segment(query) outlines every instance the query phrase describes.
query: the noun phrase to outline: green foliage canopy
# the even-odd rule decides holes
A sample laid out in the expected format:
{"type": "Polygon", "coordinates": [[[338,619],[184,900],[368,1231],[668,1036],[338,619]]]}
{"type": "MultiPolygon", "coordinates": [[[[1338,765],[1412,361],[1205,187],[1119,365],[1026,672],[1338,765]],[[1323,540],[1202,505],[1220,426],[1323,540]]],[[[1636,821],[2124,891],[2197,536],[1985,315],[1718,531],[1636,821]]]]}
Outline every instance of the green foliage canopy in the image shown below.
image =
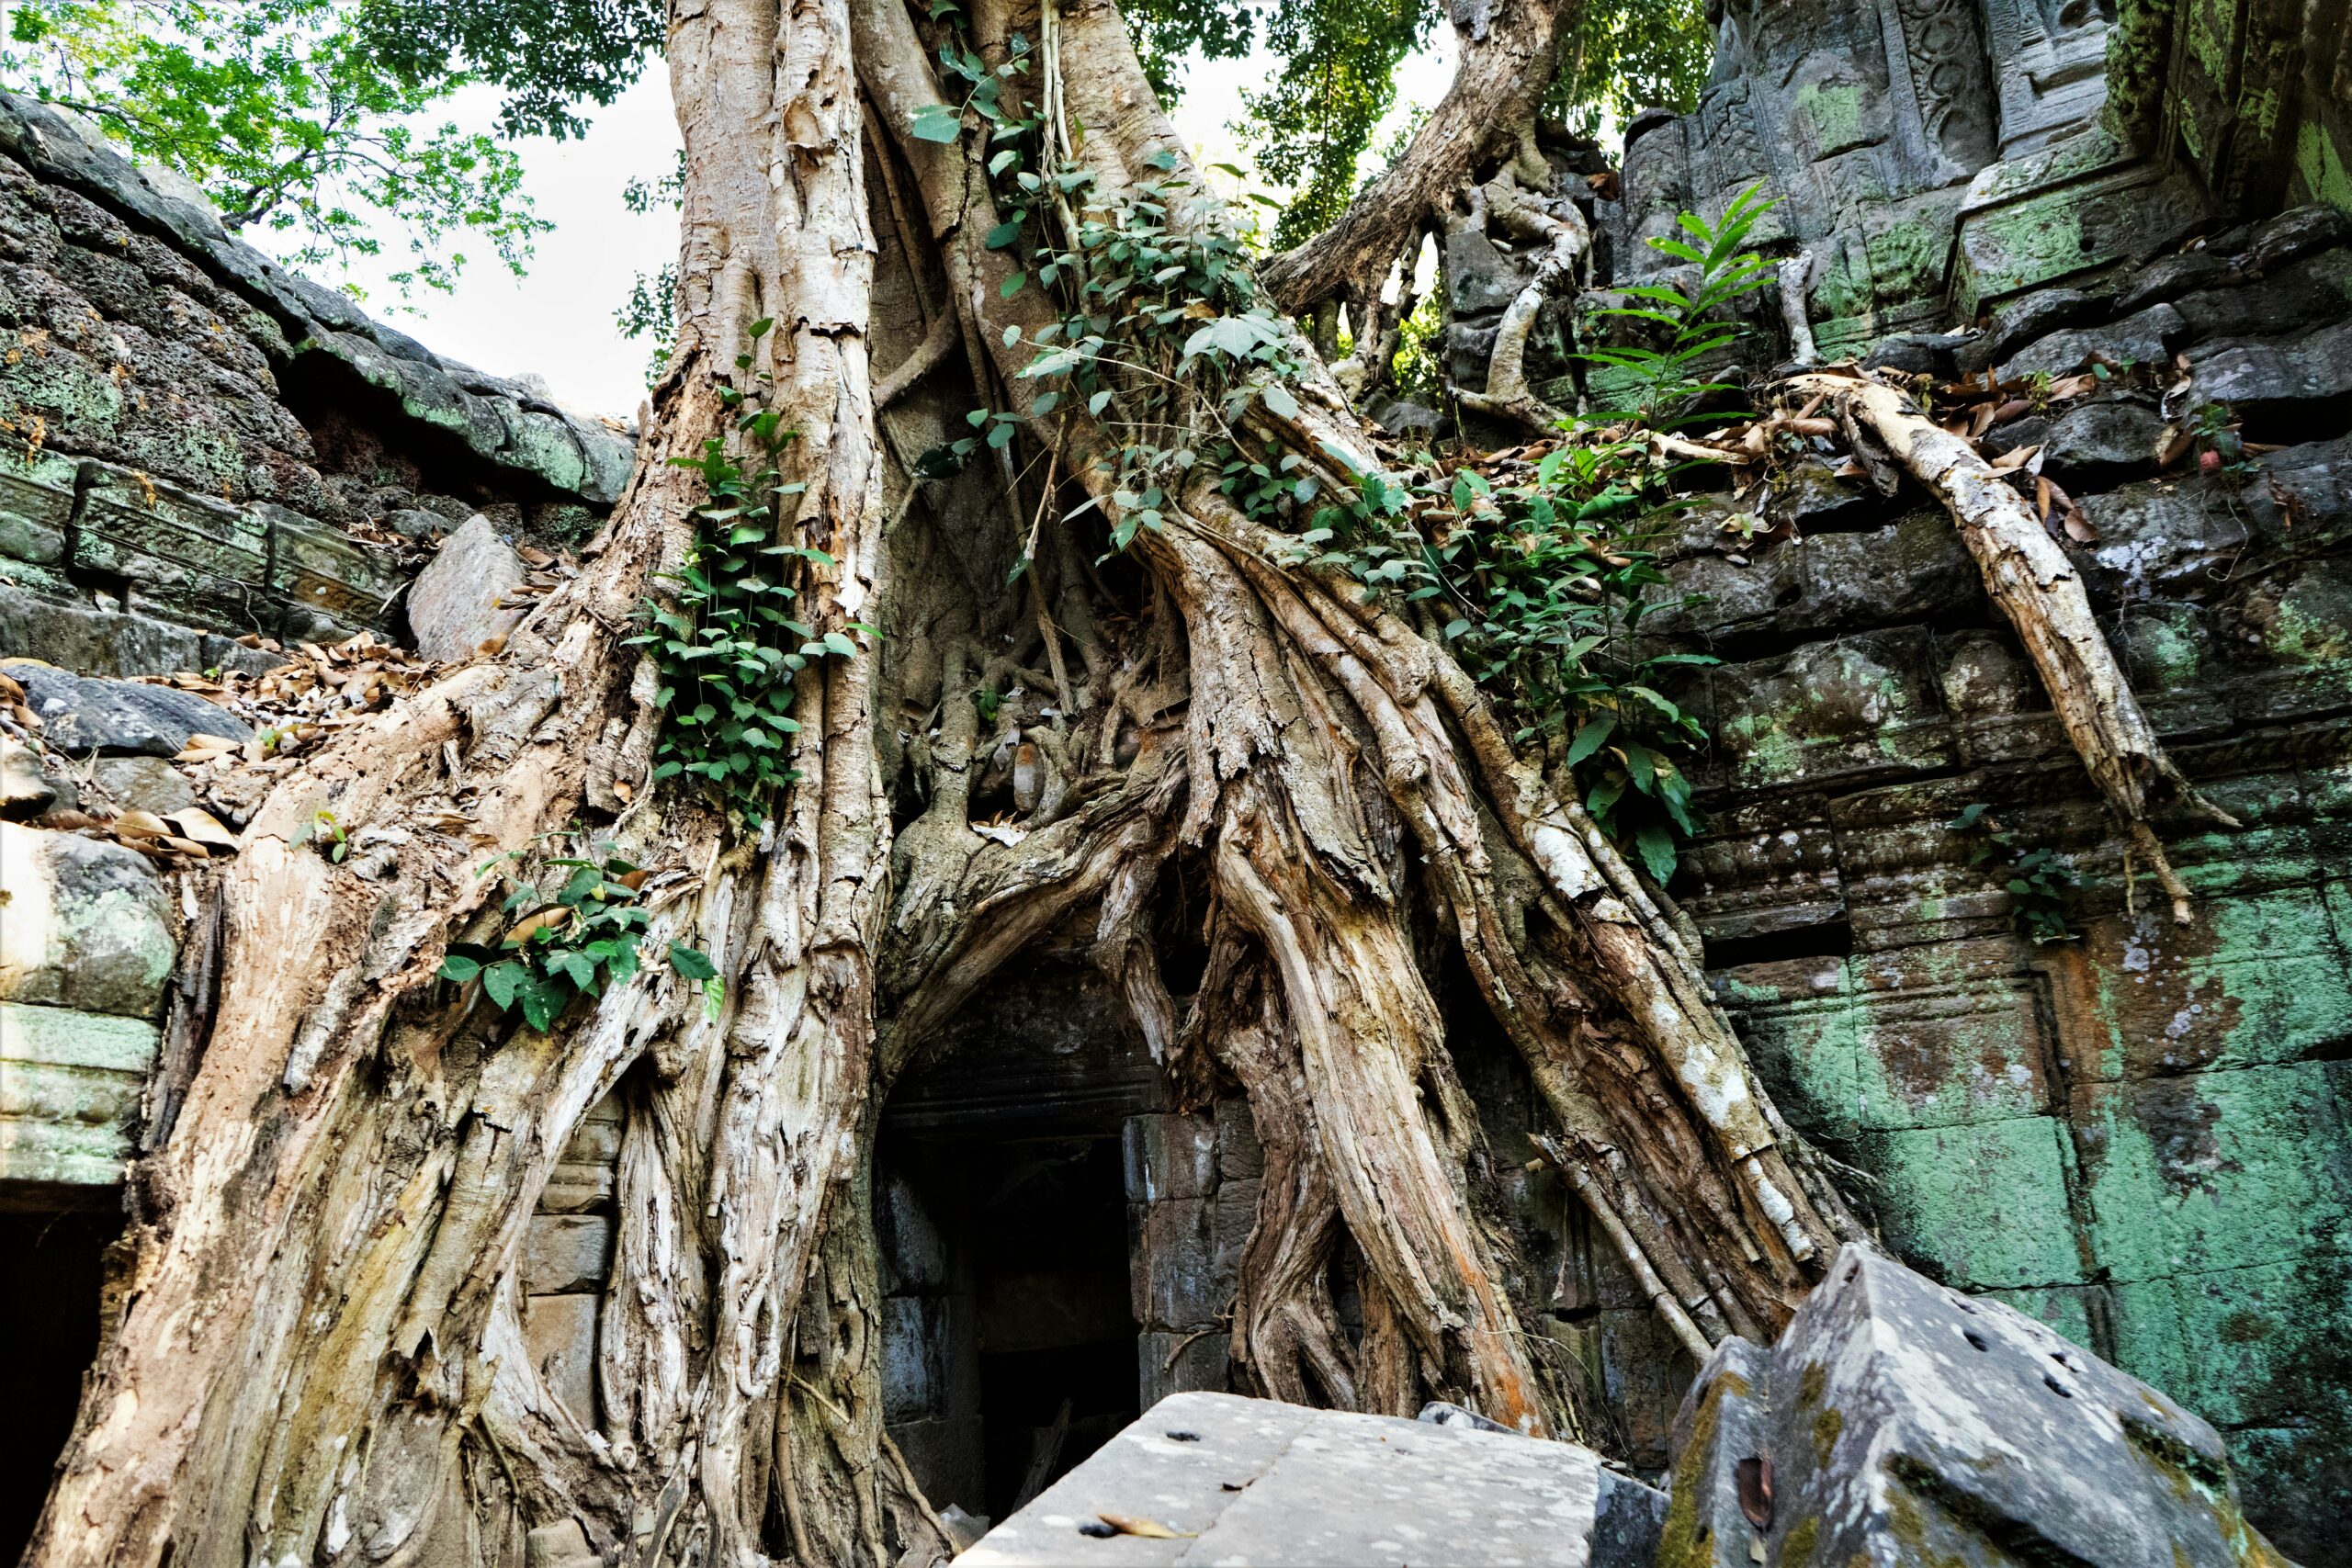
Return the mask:
{"type": "Polygon", "coordinates": [[[0,41],[0,81],[89,118],[138,161],[163,165],[198,183],[232,231],[277,234],[285,259],[305,268],[384,255],[388,228],[401,264],[391,275],[401,288],[448,288],[468,259],[458,244],[475,239],[519,275],[546,223],[536,217],[510,138],[530,132],[566,136],[585,129],[582,105],[608,103],[634,78],[661,38],[662,14],[656,0],[20,0],[0,41]],[[424,118],[456,91],[481,82],[507,89],[497,135],[424,118]]]}

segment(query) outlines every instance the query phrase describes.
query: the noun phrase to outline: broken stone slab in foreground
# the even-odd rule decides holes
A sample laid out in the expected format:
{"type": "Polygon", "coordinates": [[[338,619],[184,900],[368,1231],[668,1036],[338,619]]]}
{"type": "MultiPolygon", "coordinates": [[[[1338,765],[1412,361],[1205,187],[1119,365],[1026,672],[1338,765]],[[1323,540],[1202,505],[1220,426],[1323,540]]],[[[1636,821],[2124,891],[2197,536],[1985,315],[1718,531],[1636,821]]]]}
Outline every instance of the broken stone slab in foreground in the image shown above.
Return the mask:
{"type": "Polygon", "coordinates": [[[1675,1427],[1671,1499],[1657,1562],[1680,1568],[1815,1568],[2070,1564],[2090,1568],[2267,1568],[2286,1562],[2244,1518],[2221,1438],[2206,1421],[2007,1304],[1944,1288],[1866,1246],[1848,1245],[1771,1349],[1735,1337],[1717,1346],[1687,1396],[1675,1427]]]}
{"type": "Polygon", "coordinates": [[[1399,1568],[1406,1564],[1550,1565],[1554,1568],[1638,1568],[1651,1562],[1665,1497],[1606,1468],[1599,1455],[1577,1446],[1462,1426],[1322,1410],[1228,1394],[1186,1392],[1167,1397],[956,1561],[959,1568],[996,1565],[1337,1564],[1399,1568]]]}

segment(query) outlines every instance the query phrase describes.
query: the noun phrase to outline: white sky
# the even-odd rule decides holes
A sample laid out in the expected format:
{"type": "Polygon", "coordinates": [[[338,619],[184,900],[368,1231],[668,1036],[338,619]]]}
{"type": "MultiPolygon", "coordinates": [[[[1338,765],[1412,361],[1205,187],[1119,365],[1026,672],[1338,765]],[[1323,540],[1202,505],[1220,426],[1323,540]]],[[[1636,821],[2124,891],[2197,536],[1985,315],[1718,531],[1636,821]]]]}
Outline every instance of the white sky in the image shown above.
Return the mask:
{"type": "MultiPolygon", "coordinates": [[[[477,247],[451,295],[421,293],[407,302],[378,276],[355,268],[350,279],[368,290],[367,308],[443,355],[495,375],[544,375],[559,400],[586,412],[633,414],[642,395],[648,344],[621,336],[614,318],[638,274],[650,274],[676,254],[675,216],[668,211],[632,215],[622,204],[622,190],[631,178],[656,179],[673,170],[679,143],[664,71],[657,62],[643,79],[595,118],[584,139],[565,143],[537,138],[521,145],[528,190],[555,231],[540,238],[527,276],[518,280],[477,247]]],[[[1269,79],[1275,64],[1268,55],[1193,64],[1173,118],[1200,160],[1252,166],[1226,126],[1240,114],[1240,90],[1269,79]]],[[[1430,51],[1408,60],[1400,71],[1398,106],[1373,143],[1383,144],[1409,105],[1434,106],[1452,77],[1452,39],[1442,28],[1430,51]]],[[[488,130],[498,101],[495,89],[469,89],[431,118],[488,130]]],[[[1283,192],[1261,180],[1259,187],[1278,197],[1283,192]]]]}

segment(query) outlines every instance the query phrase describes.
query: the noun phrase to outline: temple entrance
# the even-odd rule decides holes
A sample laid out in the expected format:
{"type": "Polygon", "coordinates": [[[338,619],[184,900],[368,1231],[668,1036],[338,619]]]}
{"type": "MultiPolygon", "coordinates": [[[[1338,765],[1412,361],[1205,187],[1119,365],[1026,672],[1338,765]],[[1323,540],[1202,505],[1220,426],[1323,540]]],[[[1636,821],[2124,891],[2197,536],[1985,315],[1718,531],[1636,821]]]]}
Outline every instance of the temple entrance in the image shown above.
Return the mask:
{"type": "Polygon", "coordinates": [[[884,1418],[932,1503],[999,1520],[1089,1454],[1140,1412],[1138,1302],[1131,1259],[1131,1185],[1121,1141],[1128,1121],[1163,1107],[1159,1072],[1125,1026],[1124,1008],[1088,970],[1047,962],[967,1012],[923,1066],[896,1086],[884,1111],[872,1190],[884,1279],[884,1418]]]}
{"type": "Polygon", "coordinates": [[[12,1352],[0,1364],[0,1406],[8,1416],[0,1425],[0,1561],[14,1562],[24,1551],[48,1493],[59,1456],[72,1429],[85,1373],[97,1348],[104,1251],[122,1227],[118,1213],[0,1213],[0,1339],[12,1352]]]}
{"type": "Polygon", "coordinates": [[[937,1506],[954,1502],[969,1513],[1001,1519],[1078,1462],[1137,1414],[1137,1331],[1130,1303],[1125,1197],[1117,1139],[1095,1136],[1008,1141],[926,1137],[886,1139],[877,1156],[877,1205],[890,1298],[886,1331],[885,1400],[893,1433],[937,1506]]]}

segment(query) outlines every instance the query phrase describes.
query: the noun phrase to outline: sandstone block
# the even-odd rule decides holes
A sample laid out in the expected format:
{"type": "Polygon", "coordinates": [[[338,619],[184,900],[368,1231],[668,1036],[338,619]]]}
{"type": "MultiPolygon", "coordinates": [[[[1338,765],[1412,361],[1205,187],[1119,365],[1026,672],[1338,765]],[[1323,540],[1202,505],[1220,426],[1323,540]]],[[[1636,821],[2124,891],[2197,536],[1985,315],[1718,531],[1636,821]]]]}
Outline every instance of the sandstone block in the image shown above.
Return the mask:
{"type": "Polygon", "coordinates": [[[208,734],[243,740],[252,734],[250,727],[228,711],[191,693],[166,686],[80,675],[45,665],[20,660],[7,665],[7,672],[26,688],[28,705],[44,724],[43,739],[57,750],[78,753],[91,751],[169,757],[185,749],[192,734],[208,734]]]}
{"type": "Polygon", "coordinates": [[[2219,1433],[2172,1401],[2006,1304],[1942,1288],[1865,1246],[1848,1246],[1770,1353],[1735,1339],[1718,1348],[1687,1398],[1678,1426],[1673,1492],[1658,1560],[1741,1568],[1745,1564],[1953,1562],[1984,1567],[2063,1562],[2099,1568],[2214,1568],[2277,1559],[2244,1520],[2219,1433]]]}
{"type": "Polygon", "coordinates": [[[407,602],[407,616],[413,644],[421,655],[438,661],[459,661],[471,657],[481,643],[508,634],[522,619],[522,608],[498,608],[498,601],[524,583],[525,564],[485,516],[478,513],[446,539],[439,551],[411,585],[407,602]]]}
{"type": "Polygon", "coordinates": [[[155,1014],[176,953],[165,892],[151,863],[136,852],[115,843],[0,822],[0,998],[145,1020],[155,1014]]]}

